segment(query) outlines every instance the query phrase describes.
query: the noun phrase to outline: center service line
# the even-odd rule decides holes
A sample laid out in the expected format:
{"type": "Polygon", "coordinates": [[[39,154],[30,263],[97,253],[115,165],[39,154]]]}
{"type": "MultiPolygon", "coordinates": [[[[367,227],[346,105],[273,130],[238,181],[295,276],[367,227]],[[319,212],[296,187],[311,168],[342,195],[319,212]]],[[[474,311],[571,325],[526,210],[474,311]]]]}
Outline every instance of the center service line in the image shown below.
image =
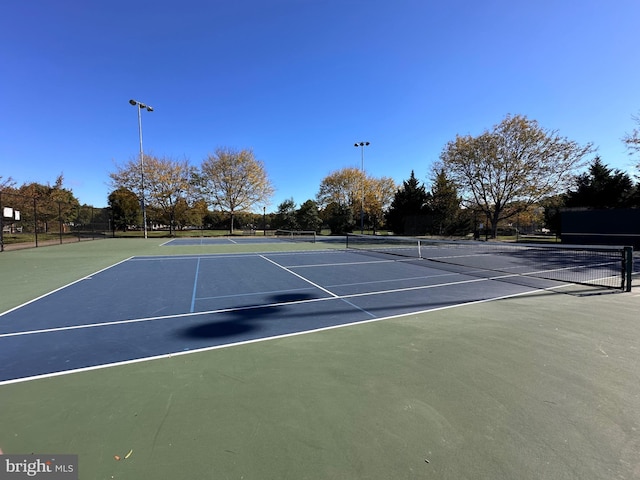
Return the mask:
{"type": "Polygon", "coordinates": [[[198,259],[195,274],[193,289],[191,305],[190,309],[190,313],[193,313],[195,309],[196,294],[198,282],[199,273],[200,265],[201,258],[199,256],[198,259]]]}
{"type": "Polygon", "coordinates": [[[281,265],[269,259],[262,255],[259,256],[266,260],[284,270],[289,273],[290,273],[306,282],[330,295],[334,298],[340,298],[343,302],[373,318],[376,318],[376,315],[356,305],[348,300],[343,296],[342,297],[330,291],[325,288],[318,285],[304,277],[281,265]]]}
{"type": "Polygon", "coordinates": [[[306,282],[328,294],[335,298],[339,298],[339,296],[332,292],[311,281],[291,270],[264,256],[265,255],[260,255],[260,257],[278,267],[293,275],[306,282]]]}

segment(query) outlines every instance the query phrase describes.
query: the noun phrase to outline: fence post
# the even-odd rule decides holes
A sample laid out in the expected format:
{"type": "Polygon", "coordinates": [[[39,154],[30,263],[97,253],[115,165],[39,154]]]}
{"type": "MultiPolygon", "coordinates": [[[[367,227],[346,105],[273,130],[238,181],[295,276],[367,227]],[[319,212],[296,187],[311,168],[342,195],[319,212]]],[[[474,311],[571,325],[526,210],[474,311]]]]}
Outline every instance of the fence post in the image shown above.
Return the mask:
{"type": "Polygon", "coordinates": [[[625,292],[631,292],[632,288],[633,259],[633,247],[629,246],[624,247],[623,262],[624,273],[623,288],[625,292]]]}
{"type": "Polygon", "coordinates": [[[61,203],[62,202],[58,201],[58,205],[59,225],[59,238],[60,244],[63,244],[63,234],[62,230],[63,228],[63,224],[61,212],[61,203]]]}
{"type": "Polygon", "coordinates": [[[38,241],[37,222],[38,222],[37,217],[37,198],[35,197],[33,198],[34,210],[34,229],[35,247],[38,247],[38,241]]]}
{"type": "Polygon", "coordinates": [[[74,229],[75,227],[75,235],[77,238],[78,242],[80,242],[82,238],[82,228],[84,228],[84,225],[82,223],[82,207],[79,203],[78,205],[76,215],[75,224],[74,229]]]}

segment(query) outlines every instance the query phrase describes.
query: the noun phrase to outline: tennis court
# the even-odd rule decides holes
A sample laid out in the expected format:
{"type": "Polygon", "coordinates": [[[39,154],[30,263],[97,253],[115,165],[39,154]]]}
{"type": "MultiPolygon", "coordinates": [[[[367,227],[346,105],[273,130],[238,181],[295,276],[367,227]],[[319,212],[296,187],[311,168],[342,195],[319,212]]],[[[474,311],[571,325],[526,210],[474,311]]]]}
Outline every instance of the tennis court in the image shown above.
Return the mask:
{"type": "Polygon", "coordinates": [[[560,288],[563,284],[546,280],[509,275],[441,270],[420,260],[398,259],[349,251],[334,251],[248,254],[142,256],[130,258],[2,315],[0,334],[3,344],[1,382],[123,362],[317,330],[523,294],[540,289],[560,288]]]}
{"type": "Polygon", "coordinates": [[[248,239],[247,245],[142,245],[143,241],[103,241],[0,257],[2,265],[26,270],[12,283],[2,283],[3,291],[15,291],[37,268],[47,270],[51,255],[85,260],[84,273],[0,314],[0,396],[3,406],[0,446],[5,452],[48,451],[79,454],[82,478],[172,478],[492,478],[632,478],[640,472],[638,460],[640,414],[634,404],[638,397],[637,315],[640,295],[602,287],[586,287],[518,272],[498,272],[417,258],[339,248],[248,239]],[[114,461],[114,453],[122,457],[130,450],[134,452],[126,461],[114,461]]]}

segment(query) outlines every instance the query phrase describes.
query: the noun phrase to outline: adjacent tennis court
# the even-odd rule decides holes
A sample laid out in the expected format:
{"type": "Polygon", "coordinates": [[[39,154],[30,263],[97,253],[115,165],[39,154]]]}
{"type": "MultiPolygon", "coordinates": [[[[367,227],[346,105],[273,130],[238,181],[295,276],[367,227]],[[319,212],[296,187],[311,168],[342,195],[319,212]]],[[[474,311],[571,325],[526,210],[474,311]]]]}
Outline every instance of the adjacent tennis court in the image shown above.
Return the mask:
{"type": "MultiPolygon", "coordinates": [[[[0,314],[0,398],[2,403],[0,445],[5,452],[54,451],[79,454],[81,478],[179,478],[552,478],[631,478],[640,473],[638,429],[640,425],[637,346],[639,301],[637,291],[622,293],[619,284],[586,286],[547,277],[547,270],[585,271],[584,264],[549,256],[553,268],[531,267],[531,256],[540,266],[540,254],[497,253],[508,260],[493,271],[484,267],[488,253],[475,252],[472,268],[451,261],[464,255],[444,249],[421,252],[420,258],[351,248],[329,243],[302,244],[257,238],[219,245],[109,240],[16,253],[0,257],[5,272],[14,271],[14,282],[0,280],[1,290],[19,295],[38,270],[48,272],[63,260],[83,266],[75,280],[44,291],[0,314]]],[[[596,257],[593,278],[617,277],[622,260],[615,256],[613,264],[596,257]]]]}

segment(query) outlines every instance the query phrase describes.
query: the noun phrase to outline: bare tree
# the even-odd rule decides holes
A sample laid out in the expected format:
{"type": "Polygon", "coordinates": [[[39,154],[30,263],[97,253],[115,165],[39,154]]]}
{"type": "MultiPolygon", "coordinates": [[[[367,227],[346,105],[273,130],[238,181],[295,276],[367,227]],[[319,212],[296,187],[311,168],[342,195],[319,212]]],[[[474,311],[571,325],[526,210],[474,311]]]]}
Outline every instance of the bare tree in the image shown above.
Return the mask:
{"type": "Polygon", "coordinates": [[[15,181],[10,176],[6,178],[0,175],[0,191],[1,191],[7,188],[13,188],[15,185],[15,181]]]}
{"type": "Polygon", "coordinates": [[[583,158],[592,151],[592,144],[581,146],[575,142],[559,136],[557,132],[545,130],[535,121],[519,115],[513,116],[508,115],[502,122],[477,137],[467,136],[458,136],[447,144],[440,156],[441,166],[449,177],[454,181],[464,199],[481,210],[490,222],[494,238],[499,221],[516,215],[519,211],[549,195],[565,191],[573,178],[572,173],[582,165],[583,158]],[[517,202],[520,208],[505,208],[517,202]]]}
{"type": "Polygon", "coordinates": [[[274,189],[265,170],[263,162],[256,159],[252,150],[246,149],[238,151],[230,148],[220,147],[202,162],[200,172],[200,187],[209,204],[219,208],[230,216],[230,233],[233,233],[234,223],[234,217],[236,213],[249,211],[253,208],[267,204],[274,193],[274,189]]]}
{"type": "Polygon", "coordinates": [[[193,177],[193,170],[187,160],[176,160],[168,158],[160,158],[145,155],[144,162],[144,192],[142,192],[142,171],[139,161],[131,160],[123,166],[119,166],[117,171],[109,174],[115,188],[125,188],[144,196],[145,204],[161,213],[169,225],[170,234],[174,228],[176,208],[181,199],[189,199],[192,193],[193,177]]]}
{"type": "MultiPolygon", "coordinates": [[[[640,128],[635,128],[630,134],[626,134],[622,139],[626,146],[628,150],[630,155],[636,155],[640,154],[640,128]]],[[[637,116],[632,116],[633,120],[640,126],[640,114],[637,116]]],[[[636,167],[639,171],[640,175],[640,160],[636,167]]]]}

